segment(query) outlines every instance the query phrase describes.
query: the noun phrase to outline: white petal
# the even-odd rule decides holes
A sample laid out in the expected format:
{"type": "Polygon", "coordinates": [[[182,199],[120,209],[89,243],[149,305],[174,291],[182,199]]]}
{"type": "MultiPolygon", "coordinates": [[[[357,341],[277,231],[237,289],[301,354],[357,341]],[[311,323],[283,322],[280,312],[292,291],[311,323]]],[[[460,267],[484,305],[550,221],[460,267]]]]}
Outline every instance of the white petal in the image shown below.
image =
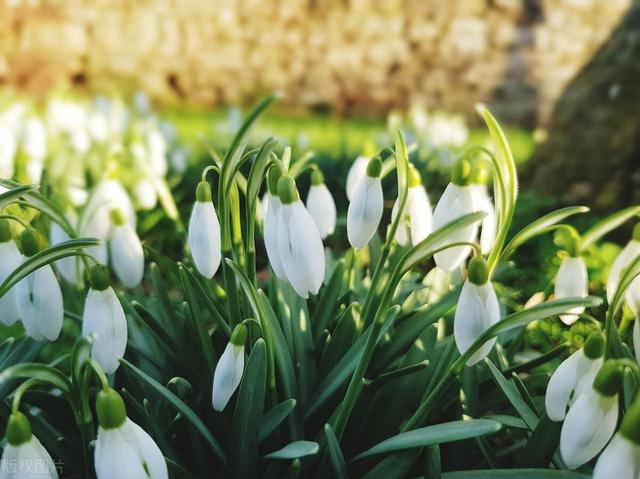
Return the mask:
{"type": "Polygon", "coordinates": [[[636,277],[631,283],[627,289],[625,295],[625,299],[628,305],[638,319],[640,316],[640,277],[636,277]]]}
{"type": "Polygon", "coordinates": [[[496,229],[496,216],[494,204],[488,193],[486,185],[482,184],[475,184],[470,186],[472,187],[476,211],[483,211],[487,215],[483,218],[482,223],[480,237],[480,243],[482,254],[487,255],[491,250],[495,241],[496,229]]]}
{"type": "Polygon", "coordinates": [[[213,204],[209,201],[207,202],[196,202],[193,208],[189,225],[188,239],[195,266],[202,275],[208,278],[212,278],[216,272],[221,262],[221,251],[220,228],[218,220],[213,204]]]}
{"type": "Polygon", "coordinates": [[[599,457],[594,470],[593,479],[638,479],[640,476],[640,446],[618,433],[614,437],[599,457]]]}
{"type": "Polygon", "coordinates": [[[618,415],[618,396],[608,397],[602,396],[593,389],[578,398],[567,414],[561,430],[560,449],[562,457],[568,468],[575,469],[586,463],[598,454],[605,446],[615,431],[618,415]]]}
{"type": "Polygon", "coordinates": [[[368,157],[360,156],[354,161],[348,173],[346,183],[346,188],[347,200],[352,201],[357,186],[358,186],[359,181],[366,175],[366,171],[369,161],[368,157]]]}
{"type": "Polygon", "coordinates": [[[137,202],[142,209],[149,210],[153,209],[157,203],[157,193],[153,181],[147,178],[143,178],[134,185],[133,193],[137,202]]]}
{"type": "Polygon", "coordinates": [[[135,451],[122,435],[121,428],[105,429],[99,427],[95,449],[95,466],[96,474],[98,479],[149,479],[149,477],[144,469],[143,465],[135,451]]]}
{"type": "MultiPolygon", "coordinates": [[[[78,283],[81,273],[83,269],[82,264],[76,257],[72,256],[56,261],[55,264],[56,269],[66,281],[74,285],[78,283]]],[[[51,224],[50,235],[50,242],[52,246],[62,243],[71,239],[64,229],[54,222],[51,224]]]]}
{"type": "Polygon", "coordinates": [[[139,459],[147,469],[150,479],[168,479],[168,472],[166,462],[160,449],[150,435],[134,422],[127,418],[125,422],[120,428],[122,435],[127,443],[131,446],[138,456],[139,459]]]}
{"type": "MultiPolygon", "coordinates": [[[[458,351],[462,354],[471,346],[486,329],[500,320],[499,304],[492,284],[488,282],[483,285],[476,285],[466,280],[461,291],[454,319],[454,337],[458,351]]],[[[496,341],[496,337],[485,343],[480,349],[473,354],[467,362],[468,367],[484,359],[488,355],[496,341]]]]}
{"type": "MultiPolygon", "coordinates": [[[[555,287],[554,294],[557,299],[566,298],[582,298],[588,296],[588,284],[587,269],[583,259],[580,257],[567,257],[563,259],[555,279],[555,287]]],[[[565,324],[570,325],[577,321],[578,315],[584,312],[585,307],[577,307],[569,310],[570,314],[560,315],[560,318],[565,324]]]]}
{"type": "Polygon", "coordinates": [[[324,183],[323,184],[311,186],[308,194],[306,206],[309,213],[313,219],[317,227],[322,239],[333,233],[336,223],[336,207],[332,195],[324,183]]]}
{"type": "MultiPolygon", "coordinates": [[[[446,188],[435,208],[433,215],[434,230],[442,227],[464,215],[474,212],[474,205],[471,187],[467,186],[460,186],[450,183],[446,188]]],[[[448,272],[452,271],[460,266],[465,260],[471,252],[471,246],[459,246],[446,249],[435,254],[434,259],[437,266],[448,272]]],[[[461,242],[473,242],[477,236],[478,227],[476,223],[459,229],[441,242],[443,246],[450,243],[461,242]]]]}
{"type": "MultiPolygon", "coordinates": [[[[0,243],[0,284],[22,263],[20,252],[12,239],[11,241],[0,243]]],[[[0,298],[0,321],[6,325],[10,325],[16,322],[19,318],[19,312],[17,306],[15,292],[16,288],[12,287],[5,295],[0,298]]]]}
{"type": "Polygon", "coordinates": [[[545,398],[545,403],[547,414],[552,421],[560,421],[564,419],[566,414],[567,408],[572,405],[581,394],[591,390],[594,378],[603,362],[602,358],[593,360],[586,357],[582,348],[570,356],[560,364],[551,377],[547,386],[545,398]]]}
{"type": "Polygon", "coordinates": [[[107,374],[113,373],[119,366],[118,358],[124,357],[127,341],[127,329],[126,318],[122,307],[113,289],[110,287],[102,291],[90,289],[87,295],[83,317],[82,332],[84,336],[95,336],[92,348],[92,356],[101,366],[107,374]]]}
{"type": "Polygon", "coordinates": [[[318,231],[313,220],[300,200],[293,203],[281,206],[279,213],[278,228],[279,240],[278,244],[280,257],[288,280],[299,296],[306,298],[309,293],[317,294],[323,282],[325,269],[325,258],[323,245],[318,231]]]}
{"type": "Polygon", "coordinates": [[[353,195],[353,199],[349,205],[347,219],[347,230],[349,242],[353,247],[362,248],[368,243],[375,233],[379,225],[383,210],[383,195],[381,183],[379,178],[372,178],[366,175],[359,183],[353,195]]]}
{"type": "Polygon", "coordinates": [[[285,271],[280,256],[278,242],[279,242],[278,229],[279,212],[281,207],[281,202],[278,196],[268,195],[268,205],[265,216],[264,227],[264,236],[265,246],[271,267],[278,278],[285,281],[287,280],[285,271]]]}
{"type": "Polygon", "coordinates": [[[57,339],[61,331],[64,313],[62,293],[58,282],[50,265],[46,265],[33,272],[23,279],[15,286],[16,302],[19,314],[28,335],[37,340],[47,339],[53,342],[57,339]]]}
{"type": "MultiPolygon", "coordinates": [[[[404,212],[396,231],[395,240],[402,246],[407,245],[409,239],[410,233],[410,227],[409,223],[406,219],[406,207],[404,212]]],[[[399,204],[397,199],[394,203],[391,214],[391,221],[394,222],[398,214],[399,204]]]]}
{"type": "Polygon", "coordinates": [[[640,241],[631,240],[622,250],[613,262],[608,275],[607,284],[607,300],[610,304],[619,284],[620,275],[622,270],[630,264],[640,253],[640,241]]]}
{"type": "Polygon", "coordinates": [[[409,189],[407,205],[407,210],[409,215],[410,221],[411,241],[412,245],[416,245],[426,238],[433,230],[433,217],[431,204],[424,186],[419,185],[409,189]]]}
{"type": "Polygon", "coordinates": [[[636,316],[633,332],[633,343],[636,359],[640,364],[640,317],[636,316]]]}
{"type": "Polygon", "coordinates": [[[37,438],[33,434],[29,441],[18,446],[14,446],[7,443],[4,449],[2,457],[0,461],[0,479],[58,479],[58,474],[55,465],[50,455],[37,438]]]}
{"type": "Polygon", "coordinates": [[[241,381],[244,367],[244,346],[239,346],[233,345],[230,341],[227,345],[216,367],[213,380],[212,403],[215,410],[222,411],[225,407],[241,381]]]}
{"type": "Polygon", "coordinates": [[[136,233],[129,224],[125,224],[114,227],[109,246],[109,255],[114,270],[118,278],[123,285],[129,288],[133,288],[141,282],[144,272],[144,254],[142,245],[139,238],[136,233]]]}

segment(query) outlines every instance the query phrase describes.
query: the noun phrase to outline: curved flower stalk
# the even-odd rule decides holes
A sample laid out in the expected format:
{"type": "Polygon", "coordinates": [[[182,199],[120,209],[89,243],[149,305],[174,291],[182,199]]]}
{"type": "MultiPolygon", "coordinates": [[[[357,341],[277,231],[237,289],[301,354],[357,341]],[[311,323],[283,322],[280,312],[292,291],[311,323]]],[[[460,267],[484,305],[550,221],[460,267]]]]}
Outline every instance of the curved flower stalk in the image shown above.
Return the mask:
{"type": "MultiPolygon", "coordinates": [[[[13,239],[11,230],[9,220],[0,218],[0,284],[19,266],[22,260],[21,255],[13,239]]],[[[14,324],[19,318],[19,313],[16,302],[15,287],[11,289],[0,298],[0,320],[3,324],[8,325],[14,324]]]]}
{"type": "MultiPolygon", "coordinates": [[[[406,205],[403,214],[403,218],[396,232],[395,239],[401,245],[406,245],[410,242],[413,247],[426,238],[433,230],[433,221],[432,208],[426,190],[422,184],[422,180],[420,174],[415,167],[411,164],[409,176],[409,187],[406,205]]],[[[395,201],[392,211],[392,222],[398,214],[398,201],[395,201]]]]}
{"type": "Polygon", "coordinates": [[[151,437],[139,426],[127,417],[124,401],[116,391],[110,388],[99,391],[96,401],[96,410],[99,422],[98,434],[95,444],[95,470],[98,479],[168,479],[167,465],[160,449],[151,437]]]}
{"type": "Polygon", "coordinates": [[[618,418],[618,394],[622,385],[624,370],[617,360],[607,360],[595,377],[592,388],[578,397],[567,414],[562,427],[560,441],[560,450],[563,460],[570,469],[576,469],[596,456],[606,445],[614,434],[618,418]]]}
{"type": "MultiPolygon", "coordinates": [[[[74,257],[70,257],[68,258],[64,258],[55,262],[56,269],[59,273],[68,283],[76,285],[79,284],[84,268],[83,264],[74,257]]],[[[68,233],[56,222],[52,222],[49,235],[50,243],[53,246],[67,241],[71,239],[68,233]]],[[[73,227],[76,227],[78,219],[74,211],[70,209],[66,216],[73,227]]]]}
{"type": "MultiPolygon", "coordinates": [[[[554,293],[557,299],[572,297],[586,297],[588,294],[588,277],[586,265],[583,259],[577,255],[577,257],[567,256],[562,261],[556,276],[554,286],[554,293]]],[[[584,307],[570,309],[569,314],[560,315],[560,319],[567,325],[571,325],[579,319],[579,315],[583,313],[585,309],[584,307]]]]}
{"type": "Polygon", "coordinates": [[[346,193],[348,201],[352,201],[357,187],[361,179],[365,177],[368,165],[370,161],[368,157],[364,156],[358,156],[350,168],[347,176],[346,185],[346,193]]]}
{"type": "Polygon", "coordinates": [[[605,337],[601,332],[597,331],[590,334],[585,343],[584,347],[579,349],[560,364],[551,377],[547,386],[545,404],[548,417],[553,421],[564,421],[567,409],[583,394],[591,390],[593,382],[604,361],[605,337]]]}
{"type": "Polygon", "coordinates": [[[331,194],[324,182],[324,176],[318,168],[314,168],[311,177],[311,186],[307,198],[306,206],[317,227],[322,239],[324,239],[335,231],[337,213],[335,203],[331,194]]]}
{"type": "Polygon", "coordinates": [[[378,228],[383,211],[383,194],[380,176],[381,175],[382,163],[379,157],[375,157],[368,164],[365,176],[359,182],[353,194],[353,198],[348,207],[347,220],[347,229],[348,239],[351,245],[355,248],[362,248],[366,246],[373,236],[378,228]]]}
{"type": "Polygon", "coordinates": [[[2,457],[0,461],[0,479],[57,479],[58,475],[55,465],[49,453],[32,433],[30,422],[24,414],[15,410],[9,417],[6,430],[7,443],[3,450],[2,457]]]}
{"type": "Polygon", "coordinates": [[[124,356],[127,343],[127,327],[126,318],[121,304],[109,283],[109,270],[103,265],[97,264],[90,270],[91,285],[85,303],[82,326],[82,335],[88,337],[93,337],[92,350],[92,356],[107,374],[114,373],[119,366],[118,359],[124,356]]]}
{"type": "Polygon", "coordinates": [[[492,249],[495,243],[496,233],[496,214],[494,204],[489,194],[487,185],[490,173],[487,162],[483,161],[476,161],[473,165],[473,169],[471,177],[471,185],[475,211],[483,211],[486,215],[482,221],[480,232],[480,247],[482,255],[488,255],[492,249]]]}
{"type": "Polygon", "coordinates": [[[287,279],[298,295],[306,299],[309,294],[317,294],[323,282],[325,269],[325,258],[322,240],[313,220],[301,201],[293,178],[284,175],[278,182],[278,194],[281,202],[281,206],[278,213],[278,224],[277,228],[279,257],[282,263],[287,279]]]}
{"type": "MultiPolygon", "coordinates": [[[[435,208],[433,216],[433,227],[437,229],[465,215],[475,211],[473,193],[470,185],[471,163],[464,158],[457,161],[452,170],[451,181],[446,188],[435,208]]],[[[437,266],[449,273],[459,267],[471,253],[471,246],[457,246],[448,248],[435,254],[434,259],[437,266]]],[[[474,223],[458,230],[448,239],[447,243],[467,242],[471,243],[476,239],[478,231],[478,224],[474,223]]]]}
{"type": "MultiPolygon", "coordinates": [[[[27,334],[34,339],[54,341],[58,338],[62,327],[64,313],[62,291],[51,266],[47,264],[34,271],[18,282],[15,287],[15,293],[17,309],[27,334]]],[[[22,252],[27,257],[31,257],[39,251],[44,240],[36,230],[30,228],[23,231],[21,235],[22,252]]]]}
{"type": "Polygon", "coordinates": [[[282,176],[282,172],[278,166],[274,166],[269,170],[267,179],[268,187],[268,197],[264,221],[264,236],[265,246],[270,265],[278,278],[287,282],[286,274],[280,256],[278,242],[279,242],[278,231],[278,216],[282,205],[278,193],[278,181],[282,176]]]}
{"type": "MultiPolygon", "coordinates": [[[[481,256],[470,259],[468,267],[468,278],[464,283],[459,297],[454,319],[454,336],[457,348],[460,354],[464,354],[485,330],[500,320],[500,314],[499,305],[495,291],[488,277],[488,271],[485,259],[481,256]]],[[[470,357],[466,364],[472,366],[487,357],[497,340],[495,337],[488,341],[470,357]]]]}
{"type": "Polygon", "coordinates": [[[622,421],[618,431],[599,457],[594,470],[593,479],[607,479],[611,478],[622,479],[637,479],[640,475],[640,398],[637,398],[627,411],[622,421]]]}
{"type": "Polygon", "coordinates": [[[203,181],[198,184],[196,194],[196,201],[191,214],[188,233],[188,240],[195,266],[202,275],[208,278],[212,278],[218,269],[220,264],[222,255],[221,250],[220,225],[218,219],[211,197],[211,188],[207,181],[203,181]]]}
{"type": "Polygon", "coordinates": [[[144,251],[140,240],[135,230],[124,219],[122,213],[118,210],[112,210],[112,218],[113,226],[109,243],[109,256],[114,271],[119,280],[125,287],[132,288],[140,284],[144,273],[144,251]]]}
{"type": "Polygon", "coordinates": [[[242,323],[236,326],[226,347],[216,366],[213,379],[212,400],[213,407],[217,411],[221,411],[225,408],[241,381],[244,369],[245,357],[245,343],[247,335],[247,328],[242,323]]]}

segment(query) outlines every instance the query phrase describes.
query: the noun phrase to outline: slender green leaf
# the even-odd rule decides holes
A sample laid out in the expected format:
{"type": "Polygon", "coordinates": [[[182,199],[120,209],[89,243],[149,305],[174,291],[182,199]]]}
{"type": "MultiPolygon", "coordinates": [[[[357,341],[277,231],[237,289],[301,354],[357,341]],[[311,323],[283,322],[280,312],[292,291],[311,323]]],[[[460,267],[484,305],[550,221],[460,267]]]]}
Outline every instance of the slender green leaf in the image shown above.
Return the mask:
{"type": "Polygon", "coordinates": [[[589,229],[582,235],[580,243],[581,250],[584,250],[607,234],[635,216],[640,216],[640,206],[635,205],[617,212],[605,218],[589,229]]]}
{"type": "Polygon", "coordinates": [[[548,467],[552,460],[553,456],[559,445],[561,428],[563,423],[561,421],[555,422],[550,420],[545,413],[538,423],[535,429],[529,438],[521,454],[517,464],[520,467],[548,467]]]}
{"type": "Polygon", "coordinates": [[[330,424],[326,423],[324,427],[324,434],[327,446],[329,460],[333,473],[333,477],[340,479],[344,479],[348,478],[346,467],[346,463],[337,439],[330,424]]]}
{"type": "Polygon", "coordinates": [[[10,204],[17,201],[21,197],[30,192],[34,191],[38,188],[33,185],[22,185],[18,186],[11,186],[11,189],[5,192],[0,194],[0,209],[1,209],[10,204]]]}
{"type": "Polygon", "coordinates": [[[564,470],[538,469],[489,469],[485,470],[455,471],[441,474],[443,479],[512,479],[516,478],[521,479],[588,479],[592,476],[572,471],[564,470]]]}
{"type": "Polygon", "coordinates": [[[319,450],[319,446],[316,442],[300,440],[291,443],[277,451],[268,454],[263,458],[268,459],[289,460],[317,454],[319,450]]]}
{"type": "Polygon", "coordinates": [[[12,366],[0,373],[0,385],[12,379],[36,379],[42,382],[49,384],[58,389],[66,396],[71,396],[72,386],[70,380],[59,370],[50,366],[38,363],[23,363],[12,366]]]}
{"type": "Polygon", "coordinates": [[[296,399],[288,399],[273,407],[273,408],[263,415],[260,430],[259,440],[262,441],[268,437],[286,418],[294,409],[296,405],[296,399]]]}
{"type": "Polygon", "coordinates": [[[342,259],[337,262],[329,280],[320,293],[318,301],[310,322],[314,332],[314,338],[316,345],[322,333],[327,327],[331,318],[334,316],[335,310],[338,304],[340,293],[343,287],[343,281],[345,266],[345,261],[342,259]]]}
{"type": "Polygon", "coordinates": [[[489,369],[497,385],[502,391],[519,415],[526,423],[530,430],[534,430],[539,420],[538,416],[534,413],[524,400],[517,388],[514,384],[508,381],[490,360],[486,357],[485,362],[489,369]]]}

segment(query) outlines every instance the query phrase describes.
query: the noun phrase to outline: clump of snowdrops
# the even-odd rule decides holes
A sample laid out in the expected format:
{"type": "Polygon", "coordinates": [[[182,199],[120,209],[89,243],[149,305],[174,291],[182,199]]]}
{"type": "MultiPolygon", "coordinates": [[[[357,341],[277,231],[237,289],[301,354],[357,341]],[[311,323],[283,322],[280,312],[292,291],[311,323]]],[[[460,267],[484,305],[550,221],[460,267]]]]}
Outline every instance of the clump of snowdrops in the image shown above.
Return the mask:
{"type": "Polygon", "coordinates": [[[506,136],[487,108],[478,107],[494,145],[465,150],[452,166],[450,182],[439,198],[424,189],[421,172],[411,163],[402,133],[395,134],[395,145],[356,160],[345,182],[349,203],[346,219],[347,252],[326,250],[325,239],[345,232],[321,169],[272,139],[248,148],[247,132],[275,97],[267,97],[247,117],[223,156],[214,153],[194,192],[182,262],[141,244],[127,190],[112,190],[92,207],[91,199],[81,212],[105,231],[101,237],[87,237],[66,219],[64,208],[33,185],[2,179],[0,231],[0,296],[3,323],[21,323],[24,328],[0,345],[0,394],[6,427],[0,477],[28,477],[36,466],[41,477],[160,478],[172,477],[495,477],[553,477],[562,469],[578,469],[561,477],[637,477],[640,466],[640,402],[638,398],[640,335],[637,321],[630,327],[629,314],[639,314],[640,233],[638,229],[611,269],[605,308],[602,299],[588,295],[588,279],[582,256],[587,247],[640,213],[638,206],[613,214],[582,234],[563,221],[589,209],[570,206],[545,215],[517,232],[509,231],[518,196],[517,174],[506,136]],[[517,247],[539,235],[553,233],[564,257],[553,286],[523,307],[501,300],[499,278],[517,247]],[[593,325],[584,346],[568,355],[567,345],[539,353],[519,351],[526,325],[549,317],[567,324],[582,320],[593,325]],[[47,364],[37,361],[44,346],[56,341],[64,321],[80,323],[81,332],[74,345],[47,364]],[[71,290],[86,299],[78,312],[65,307],[71,290]],[[57,227],[70,238],[50,246],[46,240],[57,227]],[[295,181],[303,175],[311,177],[305,200],[295,181]],[[567,356],[551,377],[543,366],[567,356]],[[385,213],[385,199],[395,199],[388,224],[385,213]]]}

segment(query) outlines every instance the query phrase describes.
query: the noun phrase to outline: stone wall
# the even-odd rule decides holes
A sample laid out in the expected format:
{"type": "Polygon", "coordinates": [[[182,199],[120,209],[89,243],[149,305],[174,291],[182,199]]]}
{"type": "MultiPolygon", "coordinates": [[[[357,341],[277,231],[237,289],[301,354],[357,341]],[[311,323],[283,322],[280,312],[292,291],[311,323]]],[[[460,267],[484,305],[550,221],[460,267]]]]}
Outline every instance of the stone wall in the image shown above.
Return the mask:
{"type": "Polygon", "coordinates": [[[382,114],[415,101],[434,107],[471,114],[475,101],[488,102],[506,119],[528,125],[545,120],[562,89],[608,37],[632,0],[154,0],[0,0],[0,83],[42,93],[61,82],[103,90],[116,85],[147,90],[151,96],[164,101],[184,101],[208,105],[249,101],[270,90],[283,90],[289,107],[305,109],[328,109],[340,113],[360,112],[382,114]]]}

